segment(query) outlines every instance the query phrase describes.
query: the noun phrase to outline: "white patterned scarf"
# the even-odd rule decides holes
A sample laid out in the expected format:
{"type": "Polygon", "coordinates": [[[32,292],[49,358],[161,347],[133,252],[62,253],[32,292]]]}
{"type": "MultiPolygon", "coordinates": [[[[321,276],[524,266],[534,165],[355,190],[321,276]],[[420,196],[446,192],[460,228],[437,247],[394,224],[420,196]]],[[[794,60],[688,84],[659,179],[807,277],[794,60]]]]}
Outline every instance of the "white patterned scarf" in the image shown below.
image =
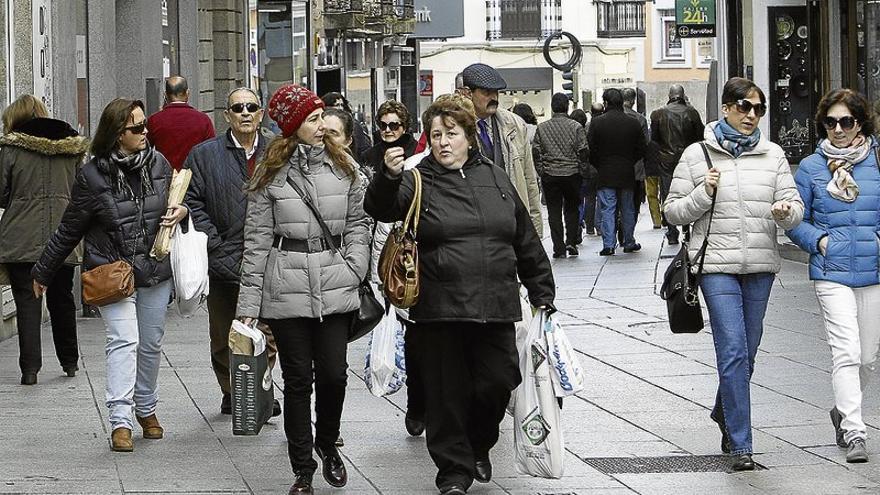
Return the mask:
{"type": "Polygon", "coordinates": [[[852,175],[853,166],[867,158],[872,149],[872,140],[858,134],[848,148],[837,148],[826,138],[819,143],[819,148],[826,158],[828,167],[833,176],[826,188],[831,196],[842,201],[850,203],[857,199],[859,192],[859,187],[852,175]]]}

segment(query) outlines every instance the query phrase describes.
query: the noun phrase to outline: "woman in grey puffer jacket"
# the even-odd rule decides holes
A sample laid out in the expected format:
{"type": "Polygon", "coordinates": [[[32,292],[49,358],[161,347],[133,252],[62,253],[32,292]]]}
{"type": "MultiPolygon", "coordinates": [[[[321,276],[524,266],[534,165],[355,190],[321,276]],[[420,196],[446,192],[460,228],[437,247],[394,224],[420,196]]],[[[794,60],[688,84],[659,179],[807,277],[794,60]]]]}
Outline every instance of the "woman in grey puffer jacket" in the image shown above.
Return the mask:
{"type": "Polygon", "coordinates": [[[722,97],[723,119],[706,125],[704,140],[686,148],[676,169],[664,209],[668,222],[677,225],[694,224],[690,255],[693,260],[704,238],[709,235],[704,271],[700,284],[708,308],[716,354],[719,383],[715,406],[710,416],[720,426],[722,437],[721,451],[735,455],[733,469],[738,470],[753,470],[749,388],[756,353],[763,333],[763,321],[775,275],[782,267],[777,246],[777,226],[790,230],[802,220],[804,206],[796,189],[784,151],[761,134],[757,124],[767,109],[765,95],[753,82],[742,78],[733,78],[725,84],[722,97]],[[711,233],[707,231],[711,207],[717,190],[711,233]]]}
{"type": "Polygon", "coordinates": [[[244,232],[244,250],[238,311],[240,319],[248,324],[258,317],[267,323],[276,339],[284,382],[284,421],[289,457],[296,479],[289,493],[312,493],[312,479],[318,463],[312,457],[312,447],[322,460],[324,479],[334,487],[343,487],[347,481],[346,469],[336,447],[346,386],[346,351],[349,326],[359,305],[358,283],[366,277],[369,265],[369,221],[363,210],[364,188],[354,162],[342,148],[324,137],[323,101],[308,89],[291,84],[280,87],[268,104],[268,115],[279,124],[283,134],[269,144],[264,161],[259,164],[249,187],[248,209],[244,232]],[[327,224],[337,249],[329,245],[316,218],[297,189],[311,200],[327,224]],[[314,441],[311,428],[311,392],[314,375],[317,416],[314,441]]]}

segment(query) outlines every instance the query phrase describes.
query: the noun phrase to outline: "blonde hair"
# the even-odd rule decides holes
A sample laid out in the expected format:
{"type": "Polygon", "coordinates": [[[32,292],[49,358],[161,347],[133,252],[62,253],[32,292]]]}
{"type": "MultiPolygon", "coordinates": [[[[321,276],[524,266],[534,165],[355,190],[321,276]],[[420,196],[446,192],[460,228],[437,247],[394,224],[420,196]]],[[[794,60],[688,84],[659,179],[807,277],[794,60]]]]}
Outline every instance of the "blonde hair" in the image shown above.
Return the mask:
{"type": "Polygon", "coordinates": [[[48,117],[48,110],[41,100],[30,94],[26,94],[21,96],[8,106],[2,114],[3,132],[10,133],[19,125],[34,118],[44,118],[48,117]]]}

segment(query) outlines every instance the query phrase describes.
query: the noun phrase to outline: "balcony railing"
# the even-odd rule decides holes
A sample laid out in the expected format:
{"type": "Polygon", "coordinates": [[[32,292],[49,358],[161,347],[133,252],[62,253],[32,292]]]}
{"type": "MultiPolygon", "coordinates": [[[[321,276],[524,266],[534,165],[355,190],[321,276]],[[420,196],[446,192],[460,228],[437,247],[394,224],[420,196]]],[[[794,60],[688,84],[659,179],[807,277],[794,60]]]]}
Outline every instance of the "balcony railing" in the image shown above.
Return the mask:
{"type": "Polygon", "coordinates": [[[541,0],[501,0],[500,4],[501,30],[501,39],[541,38],[541,17],[541,0]]]}
{"type": "Polygon", "coordinates": [[[363,0],[324,0],[324,13],[329,15],[348,14],[356,14],[363,13],[363,0]]]}
{"type": "Polygon", "coordinates": [[[600,2],[596,4],[598,9],[598,17],[597,36],[605,38],[645,37],[645,0],[636,0],[634,1],[600,2]]]}

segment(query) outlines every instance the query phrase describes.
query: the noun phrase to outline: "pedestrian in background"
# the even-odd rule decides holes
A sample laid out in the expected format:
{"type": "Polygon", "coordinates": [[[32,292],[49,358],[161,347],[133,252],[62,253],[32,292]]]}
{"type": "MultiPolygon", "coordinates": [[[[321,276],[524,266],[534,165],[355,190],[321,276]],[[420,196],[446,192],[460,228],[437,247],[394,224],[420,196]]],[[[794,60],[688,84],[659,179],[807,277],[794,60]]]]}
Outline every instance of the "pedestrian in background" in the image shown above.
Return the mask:
{"type": "Polygon", "coordinates": [[[527,131],[527,137],[529,144],[533,144],[538,123],[533,110],[530,105],[523,103],[517,103],[510,111],[524,120],[527,131]]]}
{"type": "MultiPolygon", "coordinates": [[[[635,169],[635,183],[633,187],[634,191],[634,203],[632,211],[635,215],[633,226],[637,226],[641,205],[645,202],[646,196],[646,182],[647,176],[646,172],[645,157],[636,162],[635,169]]],[[[644,141],[645,151],[645,156],[647,156],[647,144],[650,139],[650,133],[646,117],[635,110],[636,99],[637,97],[636,90],[632,88],[624,88],[621,92],[623,97],[624,105],[624,113],[639,122],[641,128],[644,141]]]]}
{"type": "MultiPolygon", "coordinates": [[[[660,203],[665,202],[668,194],[674,171],[684,150],[691,144],[702,141],[704,127],[698,112],[688,103],[684,88],[679,84],[673,84],[669,90],[669,99],[667,105],[652,112],[650,125],[651,139],[657,144],[660,167],[660,203]]],[[[679,242],[679,231],[674,224],[667,222],[667,244],[676,246],[679,242]]]]}
{"type": "Polygon", "coordinates": [[[534,145],[535,166],[546,195],[554,258],[564,258],[568,255],[575,256],[579,254],[577,246],[580,236],[580,230],[578,220],[578,208],[580,201],[580,191],[583,177],[587,175],[588,160],[586,131],[581,125],[568,116],[570,101],[565,93],[555,93],[551,100],[552,118],[538,125],[534,145]]]}
{"type": "Polygon", "coordinates": [[[406,106],[396,100],[388,100],[378,107],[376,118],[376,125],[380,132],[381,141],[365,152],[361,157],[361,163],[372,170],[374,174],[382,170],[385,151],[389,149],[398,147],[403,149],[406,157],[412,156],[415,152],[417,141],[409,131],[410,121],[410,114],[406,106]]]}
{"type": "Polygon", "coordinates": [[[298,85],[288,84],[278,89],[269,102],[268,113],[283,131],[269,145],[248,187],[248,206],[244,232],[244,251],[238,309],[239,318],[248,325],[259,319],[267,323],[276,339],[284,382],[284,424],[290,462],[296,478],[288,493],[313,493],[313,475],[318,466],[312,455],[313,448],[321,460],[323,477],[334,488],[347,484],[347,471],[335,444],[338,438],[347,380],[346,352],[349,327],[360,305],[358,288],[369,268],[369,221],[363,210],[364,187],[356,164],[344,149],[325,137],[323,118],[324,104],[312,91],[298,85]],[[323,235],[321,225],[305,200],[314,204],[329,229],[332,242],[323,235]],[[313,382],[315,391],[315,434],[313,439],[311,398],[313,382]]]}
{"type": "Polygon", "coordinates": [[[329,92],[322,97],[326,109],[332,108],[346,112],[352,119],[353,123],[352,136],[353,144],[350,148],[356,158],[362,156],[372,145],[370,134],[363,122],[357,119],[354,112],[345,96],[337,92],[329,92]]]}
{"type": "MultiPolygon", "coordinates": [[[[591,162],[588,165],[588,174],[586,180],[582,182],[581,193],[581,199],[582,203],[579,207],[579,220],[585,235],[596,235],[600,229],[599,222],[599,212],[597,208],[597,184],[598,172],[591,162]]],[[[584,125],[585,131],[589,137],[590,124],[593,120],[604,112],[604,106],[602,102],[595,102],[591,105],[589,121],[584,125]]],[[[589,152],[589,138],[588,140],[588,154],[589,152]]]]}
{"type": "Polygon", "coordinates": [[[704,238],[709,236],[700,286],[708,308],[720,383],[710,418],[720,426],[722,451],[734,455],[733,470],[754,470],[751,427],[750,384],[755,358],[763,332],[763,321],[775,275],[782,268],[777,242],[777,226],[790,230],[800,223],[804,208],[794,183],[784,151],[777,145],[768,141],[757,127],[767,108],[764,93],[751,80],[735,77],[726,82],[722,95],[722,120],[706,125],[703,142],[686,147],[675,172],[664,208],[668,222],[675,225],[694,224],[689,255],[694,261],[704,238]],[[710,230],[708,224],[714,206],[714,219],[710,230]]]}
{"type": "Polygon", "coordinates": [[[210,118],[206,115],[188,104],[190,95],[187,80],[180,76],[173,76],[166,79],[165,84],[165,104],[162,110],[151,115],[147,121],[147,129],[150,142],[167,159],[174,170],[180,170],[189,153],[194,146],[215,136],[215,130],[210,118]]]}
{"type": "Polygon", "coordinates": [[[827,93],[819,103],[816,114],[817,132],[821,139],[816,152],[802,160],[795,175],[798,190],[805,205],[803,222],[786,234],[810,256],[809,276],[815,283],[815,289],[825,322],[828,343],[832,354],[832,383],[835,405],[830,412],[838,446],[847,449],[846,462],[868,462],[866,443],[867,429],[862,418],[862,398],[870,375],[874,370],[880,344],[880,283],[878,241],[880,229],[880,173],[878,169],[878,146],[870,104],[862,94],[849,89],[838,89],[827,93]]]}
{"type": "Polygon", "coordinates": [[[472,101],[477,118],[478,132],[478,146],[482,153],[507,174],[530,213],[533,225],[540,238],[543,232],[543,223],[537,177],[525,122],[515,114],[499,107],[499,91],[506,88],[507,84],[498,71],[486,64],[476,63],[468,66],[462,72],[461,87],[458,92],[472,101]]]}
{"type": "MultiPolygon", "coordinates": [[[[49,118],[47,109],[40,100],[31,95],[22,95],[5,109],[2,116],[4,133],[0,138],[0,208],[4,209],[0,222],[0,261],[8,271],[16,310],[15,315],[19,347],[19,365],[22,385],[35,385],[42,366],[41,334],[42,318],[42,300],[34,295],[31,270],[43,251],[48,240],[61,222],[61,215],[67,207],[76,174],[88,149],[88,142],[65,122],[49,118]]],[[[74,268],[81,262],[82,249],[79,245],[66,258],[48,285],[46,301],[50,317],[55,352],[63,371],[70,377],[75,376],[78,366],[76,311],[73,293],[74,268]]]]}
{"type": "MultiPolygon", "coordinates": [[[[443,495],[463,495],[475,480],[486,483],[492,478],[492,467],[489,452],[498,440],[499,430],[511,392],[521,382],[513,323],[521,319],[518,276],[528,291],[532,306],[552,309],[555,289],[549,261],[531,222],[530,215],[505,172],[483,156],[479,148],[475,115],[453,101],[437,101],[425,112],[423,124],[430,137],[431,153],[417,166],[423,177],[423,201],[418,236],[420,255],[420,295],[418,303],[410,309],[411,330],[418,341],[420,371],[425,384],[427,447],[438,470],[435,482],[443,495]]],[[[381,223],[403,220],[414,194],[414,175],[403,171],[404,157],[401,149],[388,149],[384,167],[367,189],[365,210],[381,223]]]]}
{"type": "Polygon", "coordinates": [[[605,112],[591,121],[588,133],[590,163],[598,170],[597,185],[603,243],[603,248],[599,253],[600,257],[614,255],[617,238],[617,210],[619,206],[623,235],[623,249],[625,253],[635,252],[642,248],[634,239],[635,218],[638,212],[634,212],[634,192],[636,163],[644,158],[645,150],[645,143],[642,130],[638,122],[624,113],[622,92],[615,88],[606,89],[603,95],[605,112]]]}
{"type": "Polygon", "coordinates": [[[111,450],[125,452],[132,451],[132,408],[146,439],[162,439],[164,432],[155,414],[158,401],[158,378],[165,318],[172,287],[170,259],[157,260],[150,255],[160,226],[172,227],[187,216],[187,208],[183,206],[168,207],[168,194],[173,172],[168,161],[147,142],[144,106],[140,100],[115,99],[104,108],[92,142],[92,159],[78,171],[72,190],[70,202],[63,215],[59,226],[48,242],[32,271],[34,293],[38,297],[46,292],[65,260],[81,241],[85,241],[84,269],[88,270],[121,260],[132,265],[135,290],[131,296],[100,308],[106,327],[106,400],[111,428],[111,450]]]}
{"type": "MultiPolygon", "coordinates": [[[[247,198],[244,191],[247,181],[253,176],[256,166],[266,147],[265,140],[260,136],[259,129],[263,114],[260,98],[251,88],[236,88],[227,95],[227,107],[223,115],[230,127],[224,134],[197,145],[187,157],[184,168],[191,170],[192,176],[184,202],[190,211],[195,229],[208,235],[208,251],[210,291],[207,300],[211,357],[211,364],[222,393],[220,409],[221,414],[232,414],[231,399],[229,334],[238,301],[242,255],[244,247],[243,233],[247,208],[247,198]]],[[[272,333],[265,324],[257,326],[266,336],[270,371],[274,367],[277,351],[272,333]]],[[[280,403],[276,400],[273,407],[273,417],[281,414],[280,403]]]]}

